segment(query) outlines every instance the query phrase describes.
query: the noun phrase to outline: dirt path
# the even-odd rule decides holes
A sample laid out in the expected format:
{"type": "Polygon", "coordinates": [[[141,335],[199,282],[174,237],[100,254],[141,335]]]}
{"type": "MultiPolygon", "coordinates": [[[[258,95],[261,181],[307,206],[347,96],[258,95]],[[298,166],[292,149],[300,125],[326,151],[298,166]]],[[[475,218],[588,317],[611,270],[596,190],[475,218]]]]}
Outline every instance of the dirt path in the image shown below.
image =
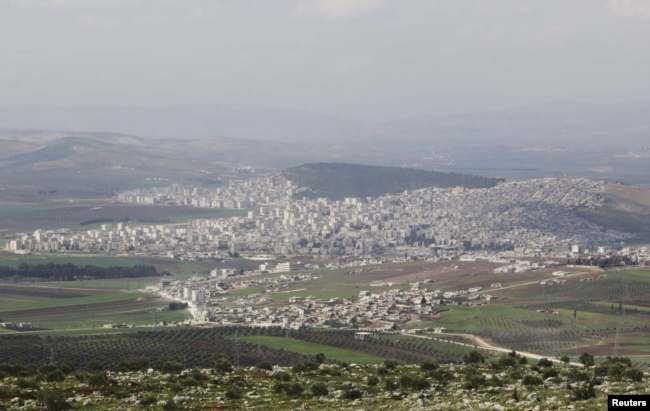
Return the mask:
{"type": "MultiPolygon", "coordinates": [[[[514,351],[518,354],[528,358],[537,359],[547,358],[551,361],[558,363],[562,363],[558,358],[540,355],[528,352],[518,351],[501,347],[498,347],[490,344],[481,338],[471,334],[451,333],[445,333],[439,335],[459,336],[475,340],[476,346],[483,349],[505,353],[509,353],[514,351]]],[[[428,339],[443,340],[442,338],[401,333],[413,337],[428,339]]],[[[444,340],[446,342],[469,347],[474,347],[474,345],[459,342],[444,340]]],[[[582,364],[570,362],[571,365],[582,367],[582,364]]]]}

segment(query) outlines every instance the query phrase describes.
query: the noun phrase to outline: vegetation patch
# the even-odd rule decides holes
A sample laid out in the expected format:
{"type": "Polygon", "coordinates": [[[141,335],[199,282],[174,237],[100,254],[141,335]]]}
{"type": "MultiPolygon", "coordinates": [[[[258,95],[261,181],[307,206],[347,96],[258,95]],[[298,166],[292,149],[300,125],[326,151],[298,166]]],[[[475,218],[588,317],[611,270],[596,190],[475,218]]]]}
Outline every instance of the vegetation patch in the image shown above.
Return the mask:
{"type": "Polygon", "coordinates": [[[478,188],[488,188],[494,186],[503,179],[456,173],[445,173],[395,167],[388,167],[341,163],[312,163],[287,169],[282,172],[282,176],[291,181],[299,187],[305,187],[309,190],[296,193],[296,197],[305,197],[314,198],[325,197],[335,200],[341,200],[347,197],[375,197],[390,193],[399,193],[404,191],[432,187],[449,188],[453,187],[478,188]]]}

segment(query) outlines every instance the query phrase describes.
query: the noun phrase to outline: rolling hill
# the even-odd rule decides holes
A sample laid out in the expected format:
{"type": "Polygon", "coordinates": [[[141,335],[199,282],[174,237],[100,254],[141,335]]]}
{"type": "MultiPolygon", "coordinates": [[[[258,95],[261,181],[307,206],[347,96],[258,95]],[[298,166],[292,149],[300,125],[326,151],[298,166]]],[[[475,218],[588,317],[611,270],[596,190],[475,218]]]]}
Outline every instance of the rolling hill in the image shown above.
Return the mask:
{"type": "Polygon", "coordinates": [[[454,187],[477,188],[493,187],[502,179],[492,178],[456,173],[445,173],[403,168],[340,163],[312,163],[284,170],[282,176],[303,189],[296,194],[297,198],[304,196],[311,198],[325,197],[335,200],[339,200],[349,197],[373,197],[390,193],[398,193],[408,190],[424,188],[433,186],[444,188],[454,187]]]}

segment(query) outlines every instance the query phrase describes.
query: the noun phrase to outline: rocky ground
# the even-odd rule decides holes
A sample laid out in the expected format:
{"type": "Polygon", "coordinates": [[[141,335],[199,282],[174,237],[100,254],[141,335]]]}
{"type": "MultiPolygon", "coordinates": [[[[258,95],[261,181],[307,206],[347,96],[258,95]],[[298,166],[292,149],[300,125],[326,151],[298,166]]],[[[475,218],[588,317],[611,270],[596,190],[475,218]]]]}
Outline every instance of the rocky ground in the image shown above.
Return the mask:
{"type": "Polygon", "coordinates": [[[333,364],[320,355],[289,368],[262,363],[257,367],[233,368],[227,358],[217,354],[213,358],[213,368],[184,370],[174,361],[158,361],[154,368],[147,368],[135,361],[125,362],[119,372],[106,371],[91,362],[85,370],[75,370],[66,362],[53,363],[39,368],[26,368],[16,364],[0,365],[0,410],[63,410],[67,409],[126,410],[154,409],[171,410],[255,409],[262,410],[348,409],[359,410],[381,409],[408,410],[416,409],[439,410],[601,410],[606,407],[607,394],[649,394],[648,374],[631,366],[628,359],[623,357],[609,357],[594,366],[586,356],[587,368],[564,364],[558,366],[544,360],[535,365],[528,365],[526,359],[514,354],[505,354],[494,362],[485,364],[477,351],[466,356],[464,364],[441,365],[429,360],[419,365],[400,365],[391,360],[379,365],[333,364]]]}

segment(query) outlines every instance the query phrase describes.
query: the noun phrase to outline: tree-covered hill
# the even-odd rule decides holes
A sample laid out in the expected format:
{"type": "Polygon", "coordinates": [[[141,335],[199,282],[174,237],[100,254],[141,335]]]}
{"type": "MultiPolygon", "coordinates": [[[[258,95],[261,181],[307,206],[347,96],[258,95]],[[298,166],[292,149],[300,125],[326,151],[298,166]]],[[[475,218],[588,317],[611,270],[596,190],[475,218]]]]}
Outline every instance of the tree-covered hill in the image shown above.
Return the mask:
{"type": "Polygon", "coordinates": [[[429,187],[449,188],[458,186],[468,188],[486,188],[494,186],[503,179],[493,178],[457,173],[448,173],[402,168],[340,163],[311,163],[287,169],[283,171],[282,175],[299,187],[305,187],[309,190],[298,192],[297,197],[305,196],[311,198],[327,197],[334,200],[338,200],[348,197],[374,197],[390,193],[398,193],[406,190],[419,189],[429,187]]]}

